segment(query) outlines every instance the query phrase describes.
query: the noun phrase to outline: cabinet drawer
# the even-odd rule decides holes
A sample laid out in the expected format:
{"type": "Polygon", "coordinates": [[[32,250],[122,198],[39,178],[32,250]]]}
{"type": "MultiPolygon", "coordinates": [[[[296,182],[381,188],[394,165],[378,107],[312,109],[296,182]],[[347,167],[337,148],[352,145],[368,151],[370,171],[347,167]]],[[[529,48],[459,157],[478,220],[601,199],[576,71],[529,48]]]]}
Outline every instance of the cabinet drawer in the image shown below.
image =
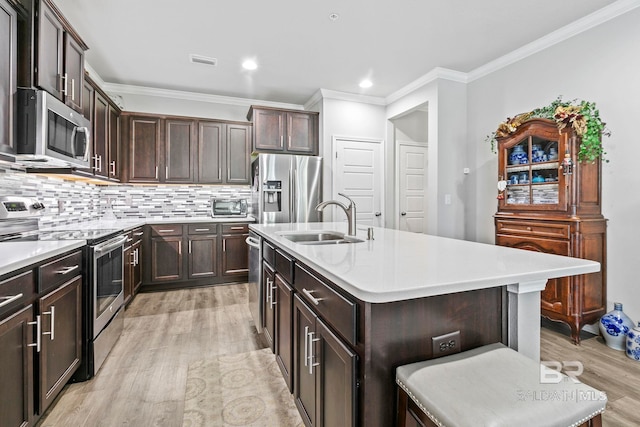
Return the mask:
{"type": "Polygon", "coordinates": [[[270,266],[274,267],[275,265],[275,248],[270,243],[265,240],[263,240],[263,246],[262,244],[263,254],[263,258],[270,266]]]}
{"type": "Polygon", "coordinates": [[[188,224],[188,234],[193,235],[199,235],[203,234],[212,235],[217,234],[217,224],[212,224],[209,223],[205,224],[188,224]]]}
{"type": "Polygon", "coordinates": [[[549,253],[567,256],[571,256],[570,243],[568,240],[564,241],[560,240],[547,239],[531,237],[522,237],[498,235],[496,238],[496,244],[498,245],[540,252],[549,253]]]}
{"type": "Polygon", "coordinates": [[[181,236],[183,233],[183,229],[182,225],[178,224],[167,224],[165,225],[151,225],[151,232],[152,236],[156,237],[169,236],[181,236]]]}
{"type": "Polygon", "coordinates": [[[293,283],[294,279],[294,259],[285,253],[276,248],[275,253],[275,270],[289,283],[293,283]]]}
{"type": "Polygon", "coordinates": [[[247,224],[223,224],[222,227],[222,234],[241,233],[248,233],[249,229],[247,224]]]}
{"type": "Polygon", "coordinates": [[[51,289],[52,289],[74,277],[82,273],[81,263],[82,261],[82,252],[76,252],[43,265],[39,269],[39,293],[51,289]]]}
{"type": "Polygon", "coordinates": [[[295,263],[295,278],[294,287],[300,294],[302,299],[311,304],[311,307],[322,317],[323,321],[329,323],[349,344],[356,345],[357,341],[356,330],[357,332],[357,305],[343,297],[328,286],[299,264],[295,263]]]}
{"type": "Polygon", "coordinates": [[[555,238],[561,238],[568,239],[570,236],[570,225],[566,224],[544,224],[521,221],[509,221],[497,220],[497,232],[501,234],[516,234],[555,238]]]}
{"type": "Polygon", "coordinates": [[[124,249],[125,251],[129,249],[133,242],[133,232],[131,231],[129,231],[126,235],[127,238],[124,244],[124,249]]]}
{"type": "Polygon", "coordinates": [[[143,236],[144,236],[144,232],[142,227],[134,229],[130,232],[133,240],[132,239],[132,243],[135,243],[141,240],[142,240],[143,236]]]}
{"type": "Polygon", "coordinates": [[[28,271],[1,281],[0,282],[0,317],[16,308],[28,304],[32,299],[35,293],[35,284],[33,270],[28,271]]]}

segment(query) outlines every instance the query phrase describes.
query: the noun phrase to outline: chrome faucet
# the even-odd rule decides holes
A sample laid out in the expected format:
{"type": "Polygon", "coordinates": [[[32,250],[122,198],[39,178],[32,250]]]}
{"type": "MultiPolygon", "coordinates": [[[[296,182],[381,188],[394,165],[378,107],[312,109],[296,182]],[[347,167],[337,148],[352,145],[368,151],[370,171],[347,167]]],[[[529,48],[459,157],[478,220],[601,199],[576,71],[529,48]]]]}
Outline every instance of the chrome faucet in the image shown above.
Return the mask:
{"type": "Polygon", "coordinates": [[[327,206],[332,204],[338,206],[343,209],[347,217],[348,225],[348,229],[347,236],[356,236],[356,206],[354,201],[349,197],[342,193],[337,193],[345,198],[350,201],[348,206],[341,202],[335,200],[331,200],[323,202],[317,205],[316,208],[317,211],[321,211],[327,206]]]}

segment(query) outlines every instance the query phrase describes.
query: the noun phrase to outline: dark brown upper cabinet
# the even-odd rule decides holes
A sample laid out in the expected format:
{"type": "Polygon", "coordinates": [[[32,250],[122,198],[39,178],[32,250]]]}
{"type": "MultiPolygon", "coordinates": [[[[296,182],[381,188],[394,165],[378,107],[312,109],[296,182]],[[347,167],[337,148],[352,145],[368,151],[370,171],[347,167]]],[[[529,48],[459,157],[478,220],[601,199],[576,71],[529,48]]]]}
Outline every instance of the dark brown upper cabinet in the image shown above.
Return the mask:
{"type": "Polygon", "coordinates": [[[247,115],[247,119],[253,122],[253,152],[270,152],[309,155],[317,155],[319,150],[319,113],[295,110],[288,110],[259,106],[251,106],[247,115]]]}
{"type": "Polygon", "coordinates": [[[5,152],[13,152],[14,148],[13,134],[14,100],[16,91],[17,71],[17,12],[4,0],[0,0],[0,153],[5,152]]]}
{"type": "Polygon", "coordinates": [[[40,0],[37,7],[35,46],[35,84],[53,95],[79,112],[83,113],[84,52],[89,49],[53,3],[48,0],[40,0]]]}
{"type": "Polygon", "coordinates": [[[138,114],[130,116],[125,120],[122,135],[127,140],[122,142],[128,147],[128,168],[123,178],[129,182],[199,184],[222,184],[245,185],[250,184],[251,125],[243,122],[226,122],[210,120],[202,120],[192,117],[171,117],[138,114]]]}

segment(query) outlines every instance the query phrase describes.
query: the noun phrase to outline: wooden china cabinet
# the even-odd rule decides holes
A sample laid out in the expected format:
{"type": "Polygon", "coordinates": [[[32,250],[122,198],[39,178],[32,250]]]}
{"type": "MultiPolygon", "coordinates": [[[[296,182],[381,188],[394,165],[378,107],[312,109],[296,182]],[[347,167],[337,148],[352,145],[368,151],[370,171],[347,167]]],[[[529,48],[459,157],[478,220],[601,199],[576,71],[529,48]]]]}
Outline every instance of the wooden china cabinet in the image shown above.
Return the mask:
{"type": "Polygon", "coordinates": [[[499,169],[499,180],[508,182],[506,188],[499,197],[498,210],[495,216],[496,244],[511,247],[593,260],[601,263],[601,272],[549,280],[541,296],[541,315],[551,320],[567,323],[571,329],[571,337],[577,345],[580,340],[580,332],[584,325],[596,322],[606,310],[606,220],[601,213],[601,161],[599,157],[595,162],[577,162],[580,139],[571,128],[565,128],[560,133],[554,120],[533,119],[524,123],[511,135],[498,139],[499,169]],[[572,174],[564,174],[561,165],[566,152],[570,154],[573,164],[572,174]]]}

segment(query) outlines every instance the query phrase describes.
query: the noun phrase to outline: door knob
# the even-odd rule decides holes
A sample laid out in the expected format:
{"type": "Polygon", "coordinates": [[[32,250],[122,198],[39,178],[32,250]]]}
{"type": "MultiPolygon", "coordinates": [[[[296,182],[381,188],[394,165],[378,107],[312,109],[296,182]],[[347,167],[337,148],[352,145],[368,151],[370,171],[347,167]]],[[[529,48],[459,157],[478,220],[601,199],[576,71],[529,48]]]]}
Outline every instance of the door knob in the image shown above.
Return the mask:
{"type": "Polygon", "coordinates": [[[373,214],[377,217],[380,217],[382,215],[381,212],[375,212],[375,214],[373,214]]]}
{"type": "Polygon", "coordinates": [[[406,212],[402,211],[404,212],[401,212],[401,216],[406,216],[406,212]]]}

